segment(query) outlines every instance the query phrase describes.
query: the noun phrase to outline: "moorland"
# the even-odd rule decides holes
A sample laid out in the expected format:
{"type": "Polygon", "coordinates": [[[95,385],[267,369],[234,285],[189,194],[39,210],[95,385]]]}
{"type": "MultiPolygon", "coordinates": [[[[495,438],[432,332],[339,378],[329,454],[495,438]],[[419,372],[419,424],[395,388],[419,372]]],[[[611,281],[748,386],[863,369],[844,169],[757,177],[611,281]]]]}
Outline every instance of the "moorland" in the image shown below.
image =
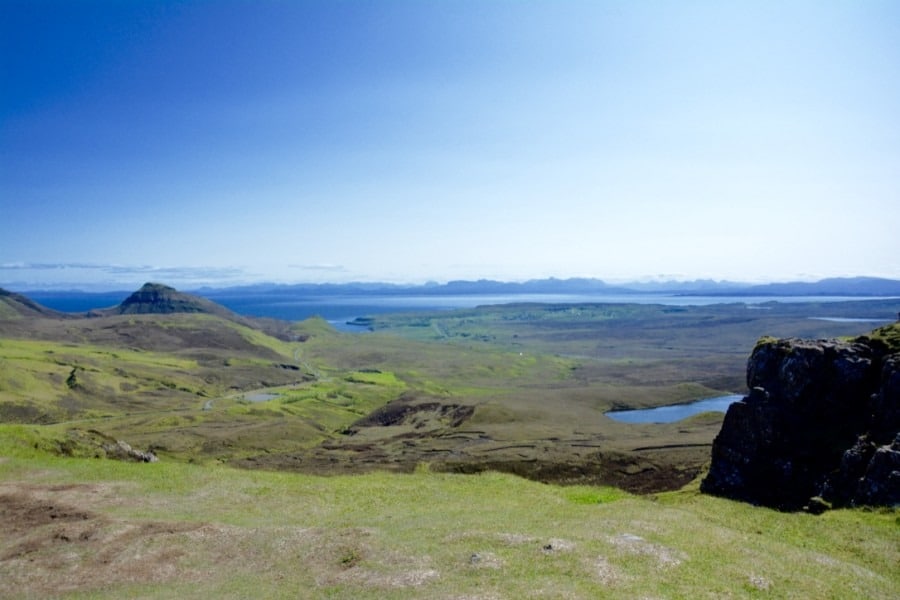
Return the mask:
{"type": "Polygon", "coordinates": [[[615,304],[507,305],[431,313],[381,315],[358,322],[363,333],[339,333],[319,318],[293,323],[249,318],[163,286],[144,287],[141,296],[114,309],[76,316],[56,313],[13,293],[0,294],[0,515],[10,535],[0,545],[0,594],[10,597],[216,596],[513,598],[518,597],[892,597],[898,588],[898,518],[894,510],[840,510],[820,516],[781,513],[698,494],[698,482],[723,416],[712,412],[667,425],[628,425],[604,416],[610,409],[650,407],[745,391],[746,355],[761,336],[812,338],[861,335],[874,324],[825,318],[895,320],[897,301],[691,306],[615,304]],[[118,439],[160,458],[150,465],[108,460],[118,439]]]}

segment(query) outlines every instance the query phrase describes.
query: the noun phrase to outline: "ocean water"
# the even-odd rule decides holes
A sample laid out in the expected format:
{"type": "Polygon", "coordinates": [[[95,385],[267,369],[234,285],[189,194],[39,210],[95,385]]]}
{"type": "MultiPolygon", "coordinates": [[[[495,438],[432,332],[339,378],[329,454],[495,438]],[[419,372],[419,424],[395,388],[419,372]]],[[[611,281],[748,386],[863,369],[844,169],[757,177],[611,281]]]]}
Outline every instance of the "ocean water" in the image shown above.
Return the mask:
{"type": "Polygon", "coordinates": [[[572,304],[577,303],[624,303],[657,304],[676,306],[699,306],[728,303],[743,303],[749,305],[759,305],[769,302],[831,302],[861,299],[849,297],[821,297],[684,296],[663,294],[438,294],[402,294],[390,295],[380,294],[292,296],[281,293],[268,294],[211,294],[206,297],[240,314],[276,318],[294,321],[316,316],[323,318],[337,328],[346,331],[360,331],[365,329],[347,323],[359,317],[401,312],[454,310],[489,305],[524,303],[572,304]]]}
{"type": "MultiPolygon", "coordinates": [[[[810,302],[822,303],[855,300],[872,300],[876,298],[832,296],[688,296],[660,294],[420,294],[291,295],[282,291],[274,293],[212,293],[203,295],[241,315],[267,317],[295,321],[318,316],[343,329],[346,323],[358,317],[400,312],[449,310],[487,305],[518,303],[546,303],[557,304],[580,303],[623,303],[656,304],[675,306],[702,306],[715,304],[742,303],[751,308],[766,309],[765,304],[771,302],[787,303],[810,302]]],[[[132,292],[122,291],[99,293],[73,292],[23,292],[31,299],[54,310],[73,313],[114,306],[122,302],[132,292]]],[[[348,326],[350,330],[360,331],[360,327],[348,326]]]]}
{"type": "Polygon", "coordinates": [[[117,292],[92,293],[82,292],[45,292],[37,291],[31,292],[25,291],[23,295],[44,306],[58,311],[72,313],[80,313],[95,309],[109,308],[118,305],[132,293],[127,291],[117,292]]]}

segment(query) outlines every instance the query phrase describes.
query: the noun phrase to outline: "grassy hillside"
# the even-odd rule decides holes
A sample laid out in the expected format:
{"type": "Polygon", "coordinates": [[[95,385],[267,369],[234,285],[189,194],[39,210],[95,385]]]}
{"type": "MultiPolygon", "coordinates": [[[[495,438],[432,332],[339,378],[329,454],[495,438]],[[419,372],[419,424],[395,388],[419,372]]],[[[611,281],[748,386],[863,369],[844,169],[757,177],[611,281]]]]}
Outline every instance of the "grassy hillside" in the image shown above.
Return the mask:
{"type": "Polygon", "coordinates": [[[66,315],[50,309],[41,305],[22,295],[0,288],[0,320],[8,320],[35,317],[42,317],[65,318],[66,315]]]}
{"type": "Polygon", "coordinates": [[[685,491],[641,498],[609,488],[548,486],[501,474],[458,476],[426,472],[323,477],[168,463],[144,464],[49,457],[33,449],[33,434],[25,426],[3,426],[0,468],[0,512],[7,535],[0,538],[0,598],[169,598],[192,597],[241,598],[724,598],[895,598],[900,585],[897,511],[834,511],[821,516],[786,514],[685,491]]]}
{"type": "MultiPolygon", "coordinates": [[[[302,358],[302,342],[284,342],[249,327],[210,315],[179,314],[97,318],[74,321],[39,321],[32,327],[33,337],[45,339],[0,338],[0,421],[49,424],[62,442],[81,438],[79,432],[97,430],[172,458],[199,460],[232,458],[308,447],[328,438],[400,394],[402,383],[356,376],[350,371],[325,376],[302,358]],[[260,402],[258,399],[279,396],[279,402],[260,402]]],[[[306,339],[312,335],[300,327],[296,337],[306,339]]],[[[308,323],[305,327],[313,331],[320,326],[308,323]]]]}
{"type": "MultiPolygon", "coordinates": [[[[705,463],[723,415],[706,414],[668,425],[630,425],[613,422],[602,414],[613,407],[654,406],[736,390],[742,385],[745,354],[761,334],[860,335],[867,324],[814,321],[815,305],[751,313],[737,306],[672,311],[664,307],[508,307],[426,315],[406,315],[373,322],[374,333],[344,334],[315,319],[266,329],[210,314],[138,314],[75,320],[0,314],[0,524],[8,534],[0,537],[0,598],[222,597],[359,598],[666,598],[727,597],[894,598],[900,586],[900,519],[896,510],[832,511],[823,515],[785,514],[697,494],[695,478],[705,463]],[[101,459],[114,439],[157,452],[162,462],[142,465],[101,459]],[[677,489],[681,491],[637,496],[621,490],[677,489]],[[526,481],[509,472],[546,482],[581,483],[562,487],[526,481]]],[[[896,325],[872,333],[888,345],[896,343],[896,325]]]]}
{"type": "MultiPolygon", "coordinates": [[[[545,481],[618,484],[634,491],[673,490],[693,478],[708,460],[710,444],[721,423],[721,412],[669,425],[625,425],[603,416],[611,408],[656,406],[743,390],[745,356],[760,333],[861,333],[866,324],[816,321],[806,317],[822,309],[814,304],[752,311],[741,305],[685,308],[631,305],[517,305],[430,314],[382,316],[372,322],[374,334],[340,334],[319,319],[277,327],[278,339],[249,324],[207,313],[141,314],[76,319],[24,318],[0,321],[0,421],[53,424],[59,445],[71,450],[90,442],[92,429],[169,459],[234,461],[244,467],[300,470],[309,473],[360,472],[375,468],[409,472],[422,462],[434,469],[468,473],[494,469],[545,481]]],[[[856,303],[855,309],[885,313],[885,303],[856,303]]],[[[76,453],[91,454],[90,445],[76,453]]]]}

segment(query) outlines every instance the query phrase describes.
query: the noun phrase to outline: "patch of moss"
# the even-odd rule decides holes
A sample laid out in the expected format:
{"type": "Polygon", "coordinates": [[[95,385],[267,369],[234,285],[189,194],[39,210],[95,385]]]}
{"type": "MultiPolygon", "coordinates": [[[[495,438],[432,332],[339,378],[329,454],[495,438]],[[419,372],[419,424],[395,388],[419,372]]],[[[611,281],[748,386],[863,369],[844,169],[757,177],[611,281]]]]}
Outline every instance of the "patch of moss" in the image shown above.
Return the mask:
{"type": "Polygon", "coordinates": [[[770,344],[777,342],[779,339],[773,336],[766,335],[759,338],[755,344],[754,349],[755,349],[763,345],[770,344]]]}
{"type": "Polygon", "coordinates": [[[882,342],[887,348],[890,353],[900,352],[900,320],[898,322],[876,329],[866,336],[863,336],[882,342]]]}

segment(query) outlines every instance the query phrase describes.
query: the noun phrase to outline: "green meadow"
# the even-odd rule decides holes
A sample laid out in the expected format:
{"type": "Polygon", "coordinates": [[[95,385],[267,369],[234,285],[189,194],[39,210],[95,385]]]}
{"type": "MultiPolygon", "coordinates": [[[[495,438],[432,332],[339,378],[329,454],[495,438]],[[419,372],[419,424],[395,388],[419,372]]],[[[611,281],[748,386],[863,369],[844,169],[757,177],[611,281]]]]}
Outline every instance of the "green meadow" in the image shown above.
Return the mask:
{"type": "Polygon", "coordinates": [[[30,447],[10,447],[9,439],[28,440],[27,426],[4,426],[4,458],[0,464],[0,496],[6,532],[0,543],[0,596],[12,598],[176,598],[180,597],[391,598],[895,598],[900,582],[898,537],[900,524],[896,510],[840,510],[821,515],[787,514],[699,494],[693,488],[650,496],[634,496],[610,487],[545,485],[506,474],[455,475],[430,472],[425,466],[410,474],[373,473],[332,477],[167,462],[140,464],[91,459],[58,459],[30,447]]]}
{"type": "MultiPolygon", "coordinates": [[[[745,359],[760,336],[852,337],[872,328],[865,324],[816,320],[812,315],[890,318],[897,310],[889,301],[829,305],[676,307],[621,305],[520,305],[378,317],[366,321],[366,333],[340,333],[318,319],[268,329],[203,314],[109,316],[91,319],[8,318],[0,321],[0,521],[0,598],[220,597],[369,598],[895,598],[900,587],[900,516],[895,509],[836,510],[820,516],[783,513],[699,494],[698,486],[723,414],[705,413],[668,425],[627,425],[607,418],[609,409],[650,407],[743,391],[745,359]],[[158,455],[159,463],[131,463],[107,458],[116,439],[158,455]]],[[[896,342],[897,327],[879,332],[888,345],[896,342]]]]}

